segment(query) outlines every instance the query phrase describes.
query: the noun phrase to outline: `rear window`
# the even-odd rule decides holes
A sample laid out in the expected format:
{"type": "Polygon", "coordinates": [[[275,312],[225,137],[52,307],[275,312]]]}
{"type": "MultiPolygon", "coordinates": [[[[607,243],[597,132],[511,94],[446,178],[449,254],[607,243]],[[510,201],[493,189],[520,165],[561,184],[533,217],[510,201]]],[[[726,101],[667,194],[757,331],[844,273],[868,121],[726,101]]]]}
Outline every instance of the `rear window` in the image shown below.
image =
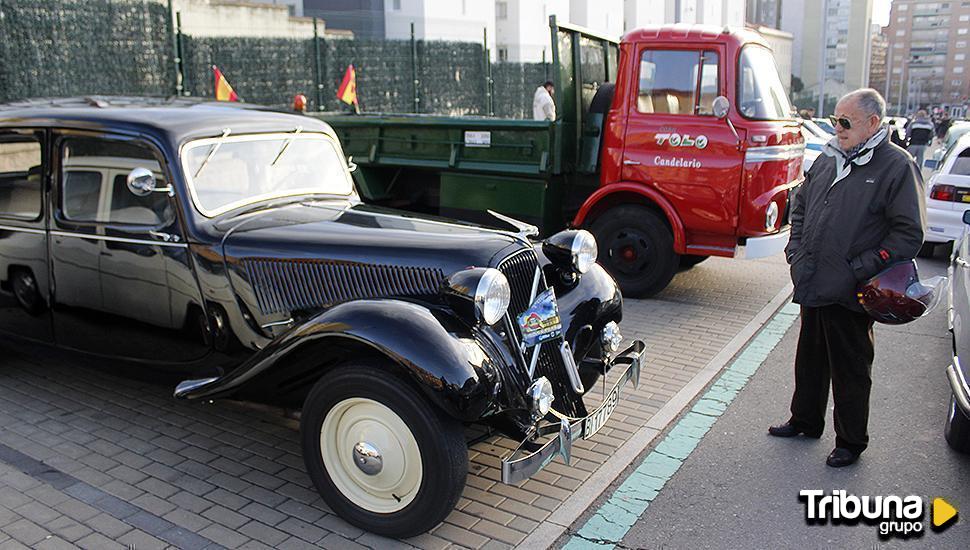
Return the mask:
{"type": "Polygon", "coordinates": [[[0,218],[35,219],[40,215],[42,190],[42,154],[40,141],[28,136],[1,136],[0,141],[0,218]]]}
{"type": "Polygon", "coordinates": [[[970,176],[970,148],[962,150],[955,160],[949,172],[951,175],[970,176]]]}

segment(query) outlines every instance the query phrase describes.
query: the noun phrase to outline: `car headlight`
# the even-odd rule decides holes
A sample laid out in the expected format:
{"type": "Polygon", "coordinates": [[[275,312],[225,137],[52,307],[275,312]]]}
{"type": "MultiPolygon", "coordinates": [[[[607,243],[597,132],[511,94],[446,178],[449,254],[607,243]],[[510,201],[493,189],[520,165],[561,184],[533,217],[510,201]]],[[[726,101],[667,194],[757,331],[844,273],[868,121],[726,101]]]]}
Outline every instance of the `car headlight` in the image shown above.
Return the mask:
{"type": "Polygon", "coordinates": [[[493,325],[503,318],[507,311],[510,301],[511,293],[508,281],[504,275],[496,269],[488,268],[482,276],[477,287],[474,299],[477,318],[489,325],[493,325]]]}
{"type": "Polygon", "coordinates": [[[770,231],[773,230],[778,219],[779,209],[776,202],[771,202],[768,207],[766,211],[765,228],[770,231]]]}
{"type": "Polygon", "coordinates": [[[532,413],[535,418],[542,418],[548,413],[555,398],[553,392],[551,384],[546,377],[542,376],[533,382],[529,389],[529,393],[532,405],[532,413]]]}
{"type": "Polygon", "coordinates": [[[444,295],[460,315],[473,315],[475,320],[490,325],[497,323],[505,316],[510,302],[511,292],[508,280],[501,272],[493,268],[469,268],[453,274],[445,281],[444,295]]]}
{"type": "Polygon", "coordinates": [[[580,274],[586,273],[596,261],[598,254],[597,244],[593,235],[585,230],[566,230],[551,236],[543,242],[543,253],[555,264],[572,269],[580,274]]]}
{"type": "Polygon", "coordinates": [[[618,325],[614,320],[605,325],[601,334],[601,343],[604,349],[610,353],[614,353],[618,351],[622,340],[622,336],[618,325]]]}

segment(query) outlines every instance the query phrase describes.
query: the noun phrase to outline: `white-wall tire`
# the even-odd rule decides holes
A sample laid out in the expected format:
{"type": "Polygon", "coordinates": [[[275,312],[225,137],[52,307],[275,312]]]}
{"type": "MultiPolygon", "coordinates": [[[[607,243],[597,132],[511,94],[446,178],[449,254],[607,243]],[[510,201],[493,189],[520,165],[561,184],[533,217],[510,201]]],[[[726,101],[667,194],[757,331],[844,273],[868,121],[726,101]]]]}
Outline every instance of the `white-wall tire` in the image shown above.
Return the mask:
{"type": "Polygon", "coordinates": [[[320,435],[321,454],[334,483],[344,496],[362,508],[375,513],[390,513],[400,511],[412,502],[421,484],[423,473],[421,454],[416,441],[409,428],[395,412],[379,402],[367,398],[355,397],[338,402],[324,420],[320,435]],[[354,446],[361,441],[370,443],[380,451],[384,466],[378,474],[367,474],[354,462],[354,446]]]}
{"type": "Polygon", "coordinates": [[[462,424],[439,410],[395,364],[371,359],[341,365],[326,373],[311,389],[305,401],[301,417],[301,440],[307,471],[320,494],[333,511],[350,523],[373,533],[389,537],[405,538],[424,533],[436,526],[453,510],[464,488],[468,467],[468,455],[462,424]],[[381,468],[375,468],[373,463],[358,466],[355,457],[381,457],[381,468]],[[354,455],[357,444],[367,453],[354,455]]]}

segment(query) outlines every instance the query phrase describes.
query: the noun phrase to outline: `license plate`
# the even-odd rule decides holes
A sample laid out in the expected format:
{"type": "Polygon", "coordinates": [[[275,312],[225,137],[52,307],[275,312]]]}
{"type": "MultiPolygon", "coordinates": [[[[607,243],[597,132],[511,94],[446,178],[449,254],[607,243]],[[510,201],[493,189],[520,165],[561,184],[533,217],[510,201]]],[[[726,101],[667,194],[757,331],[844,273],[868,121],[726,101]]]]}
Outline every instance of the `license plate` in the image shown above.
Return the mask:
{"type": "Polygon", "coordinates": [[[583,439],[589,439],[604,426],[615,410],[618,404],[620,385],[616,385],[612,390],[600,407],[584,419],[583,439]]]}

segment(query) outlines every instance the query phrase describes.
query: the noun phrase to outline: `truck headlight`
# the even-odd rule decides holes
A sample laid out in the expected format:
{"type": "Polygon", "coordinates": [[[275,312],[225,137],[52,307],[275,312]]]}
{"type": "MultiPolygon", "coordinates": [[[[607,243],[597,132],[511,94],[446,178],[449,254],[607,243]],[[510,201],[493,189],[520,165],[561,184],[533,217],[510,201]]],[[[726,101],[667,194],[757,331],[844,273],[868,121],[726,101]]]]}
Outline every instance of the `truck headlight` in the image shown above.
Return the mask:
{"type": "Polygon", "coordinates": [[[474,320],[489,325],[495,324],[505,316],[510,302],[511,292],[508,280],[501,272],[493,268],[469,268],[453,274],[446,279],[443,290],[444,295],[454,309],[461,315],[468,317],[474,316],[474,320]]]}
{"type": "Polygon", "coordinates": [[[776,202],[771,202],[768,207],[766,211],[765,226],[766,230],[773,230],[778,219],[779,210],[776,202]]]}
{"type": "Polygon", "coordinates": [[[551,384],[546,377],[542,376],[533,382],[529,389],[529,395],[531,399],[533,417],[538,419],[544,417],[549,411],[554,400],[553,390],[551,384]]]}
{"type": "Polygon", "coordinates": [[[569,268],[580,274],[586,273],[597,260],[598,252],[597,246],[594,236],[586,230],[565,230],[551,236],[543,242],[543,253],[555,264],[569,268]]]}

